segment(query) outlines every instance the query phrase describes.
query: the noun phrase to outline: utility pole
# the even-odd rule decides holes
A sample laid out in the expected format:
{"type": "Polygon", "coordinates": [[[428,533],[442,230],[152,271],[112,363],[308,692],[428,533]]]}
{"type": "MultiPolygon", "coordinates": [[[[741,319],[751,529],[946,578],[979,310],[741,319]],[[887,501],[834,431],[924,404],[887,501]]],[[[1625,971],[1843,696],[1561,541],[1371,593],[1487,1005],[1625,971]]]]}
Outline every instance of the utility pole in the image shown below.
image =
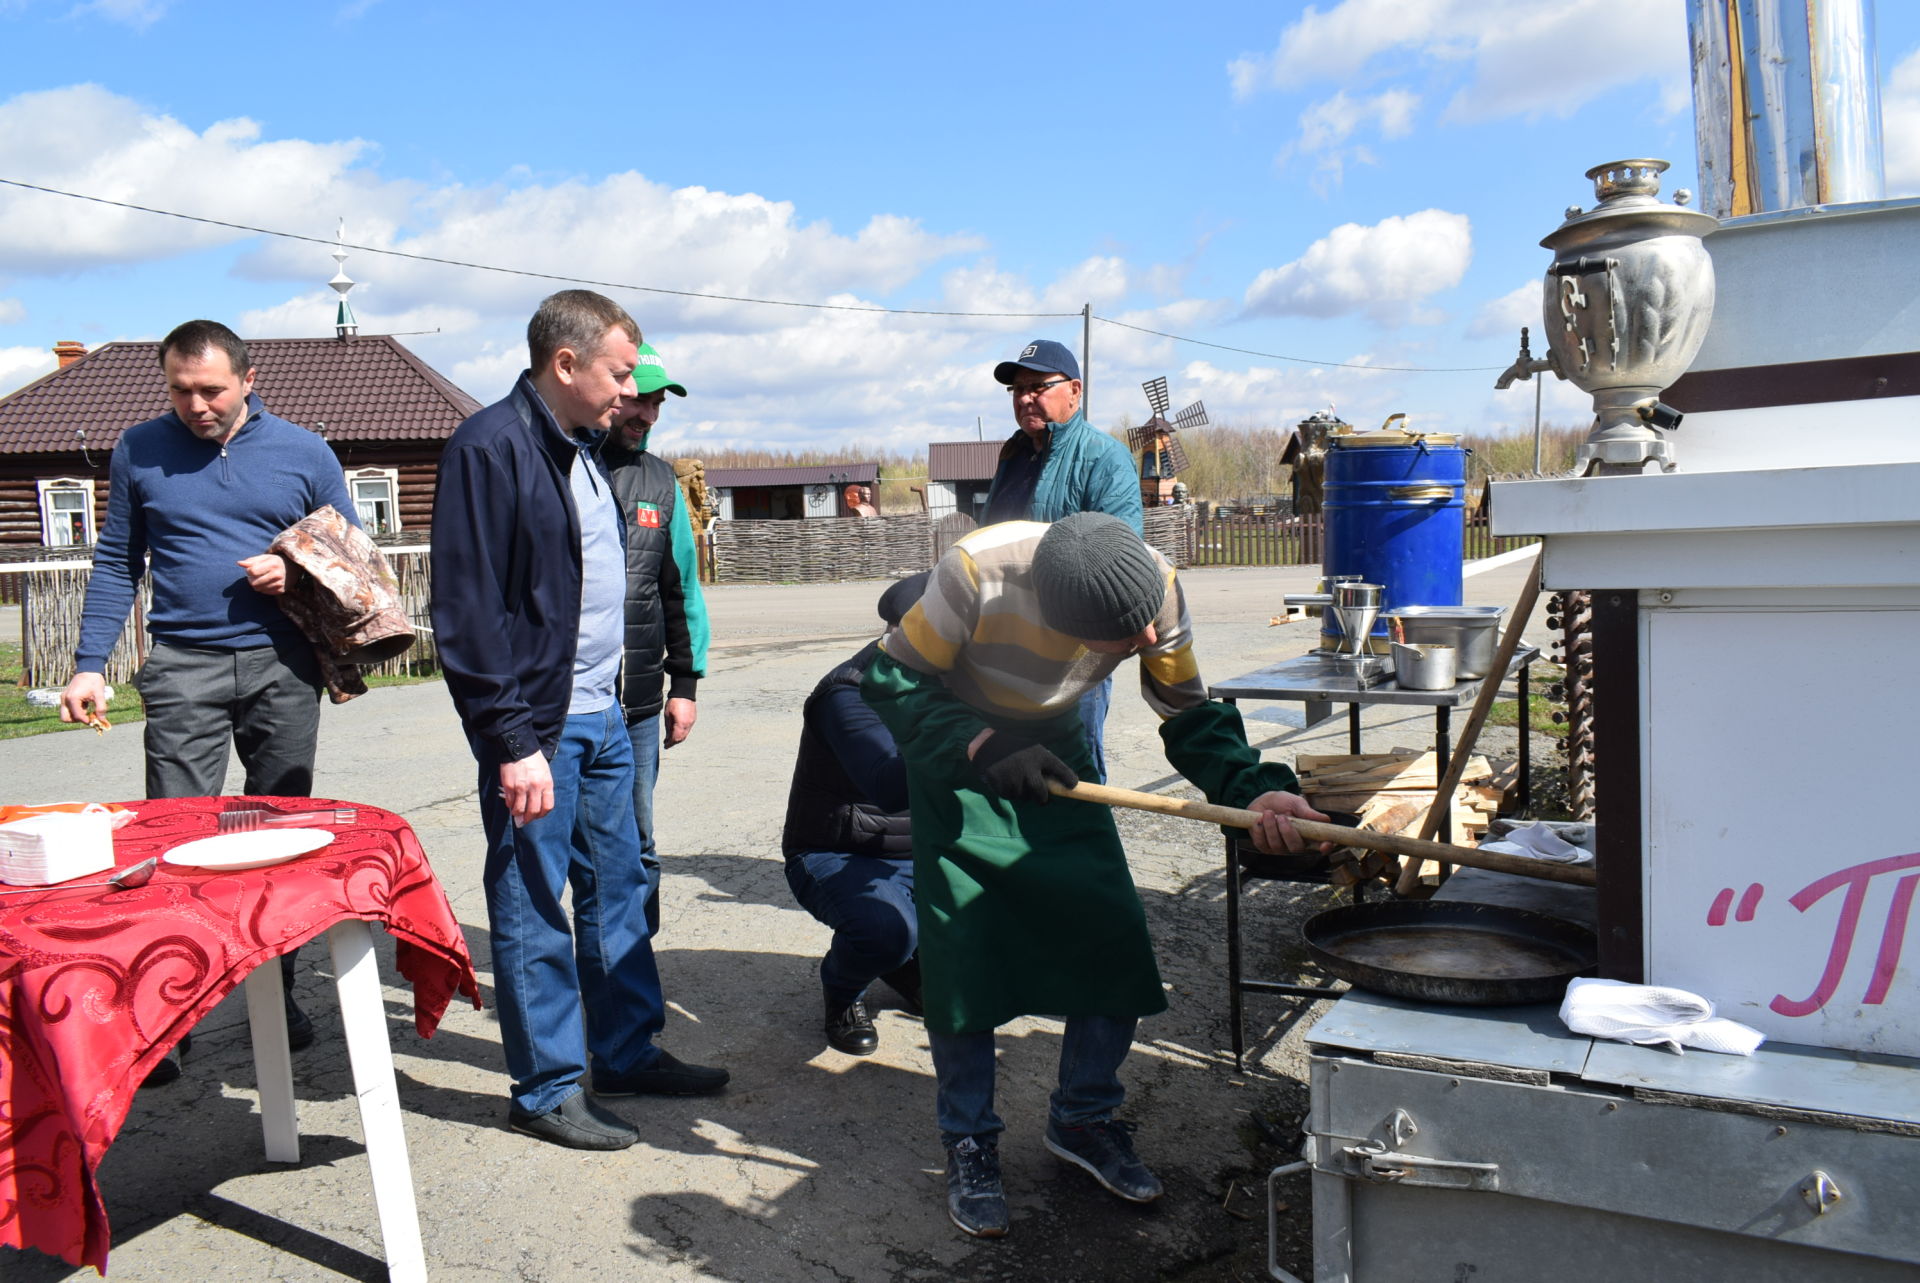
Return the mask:
{"type": "Polygon", "coordinates": [[[1081,360],[1082,381],[1083,385],[1081,410],[1091,423],[1089,407],[1090,403],[1090,345],[1091,303],[1087,302],[1083,307],[1083,330],[1081,360]]]}

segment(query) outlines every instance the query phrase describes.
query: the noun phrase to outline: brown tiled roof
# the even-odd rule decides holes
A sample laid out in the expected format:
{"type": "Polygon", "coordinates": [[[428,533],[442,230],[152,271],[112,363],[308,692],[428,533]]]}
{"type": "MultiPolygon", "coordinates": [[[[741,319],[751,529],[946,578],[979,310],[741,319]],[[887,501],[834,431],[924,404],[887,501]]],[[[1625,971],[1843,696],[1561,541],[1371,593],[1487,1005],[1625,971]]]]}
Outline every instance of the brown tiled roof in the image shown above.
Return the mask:
{"type": "Polygon", "coordinates": [[[705,484],[709,487],[737,488],[836,483],[841,484],[855,483],[872,484],[878,479],[878,462],[861,462],[820,465],[730,468],[705,468],[704,473],[705,484]]]}
{"type": "MultiPolygon", "coordinates": [[[[271,412],[312,430],[324,426],[323,437],[336,442],[446,439],[461,421],[481,406],[392,338],[384,335],[337,339],[273,339],[248,342],[257,372],[255,390],[271,412]]],[[[157,357],[158,342],[115,342],[104,346],[0,400],[0,453],[58,453],[78,449],[82,429],[88,450],[111,449],[125,428],[167,412],[169,406],[157,357]]]]}
{"type": "Polygon", "coordinates": [[[928,448],[929,480],[936,481],[990,480],[996,473],[1003,440],[931,443],[928,448]]]}

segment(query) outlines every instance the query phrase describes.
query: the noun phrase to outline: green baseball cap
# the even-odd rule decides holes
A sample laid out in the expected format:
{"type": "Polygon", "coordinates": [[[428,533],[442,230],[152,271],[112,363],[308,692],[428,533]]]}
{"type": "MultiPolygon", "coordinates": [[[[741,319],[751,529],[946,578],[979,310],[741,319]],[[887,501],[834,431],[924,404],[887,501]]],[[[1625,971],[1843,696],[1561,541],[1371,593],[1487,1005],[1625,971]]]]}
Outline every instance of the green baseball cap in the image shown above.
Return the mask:
{"type": "Polygon", "coordinates": [[[635,384],[637,395],[645,395],[664,389],[682,397],[687,395],[686,388],[671,380],[665,371],[662,359],[652,346],[643,343],[638,346],[638,362],[632,376],[635,384]]]}

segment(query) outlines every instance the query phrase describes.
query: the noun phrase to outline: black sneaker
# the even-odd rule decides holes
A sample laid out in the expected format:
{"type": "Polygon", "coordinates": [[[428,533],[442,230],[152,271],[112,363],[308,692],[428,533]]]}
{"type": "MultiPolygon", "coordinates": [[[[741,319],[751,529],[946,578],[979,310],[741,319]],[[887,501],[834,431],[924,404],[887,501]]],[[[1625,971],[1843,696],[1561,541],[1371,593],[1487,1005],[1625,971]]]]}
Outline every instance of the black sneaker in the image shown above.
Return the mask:
{"type": "Polygon", "coordinates": [[[950,1218],[959,1229],[972,1237],[995,1238],[1005,1236],[1009,1227],[1009,1215],[1003,1189],[996,1142],[989,1137],[983,1144],[977,1137],[967,1136],[947,1149],[947,1205],[950,1218]]]}
{"type": "Polygon", "coordinates": [[[848,1006],[836,1009],[832,999],[828,999],[824,1030],[829,1045],[834,1049],[848,1055],[865,1056],[873,1054],[878,1045],[878,1034],[863,1000],[857,999],[848,1006]]]}
{"type": "Polygon", "coordinates": [[[284,991],[284,1003],[289,1051],[299,1051],[311,1046],[315,1039],[315,1030],[312,1020],[295,1002],[290,991],[284,991]]]}
{"type": "Polygon", "coordinates": [[[283,986],[283,999],[289,1051],[299,1051],[311,1046],[315,1038],[315,1029],[312,1021],[297,1004],[294,997],[298,947],[280,958],[283,986]]]}
{"type": "Polygon", "coordinates": [[[140,1088],[163,1086],[178,1080],[183,1074],[183,1053],[189,1049],[191,1038],[190,1033],[183,1036],[149,1072],[140,1084],[140,1088]]]}
{"type": "Polygon", "coordinates": [[[568,1097],[557,1106],[541,1113],[531,1113],[516,1105],[510,1106],[510,1125],[512,1129],[567,1148],[607,1151],[625,1149],[640,1139],[637,1130],[627,1122],[596,1104],[586,1092],[579,1091],[568,1097]]]}
{"type": "Polygon", "coordinates": [[[901,998],[903,1007],[909,1014],[918,1017],[923,1015],[922,978],[917,953],[898,968],[879,977],[901,998]]]}
{"type": "Polygon", "coordinates": [[[1164,1191],[1160,1181],[1137,1157],[1131,1141],[1132,1125],[1115,1120],[1101,1120],[1078,1126],[1063,1126],[1050,1120],[1045,1135],[1045,1146],[1057,1156],[1086,1170],[1108,1191],[1126,1200],[1138,1203],[1150,1203],[1160,1198],[1164,1191]]]}
{"type": "Polygon", "coordinates": [[[709,1095],[719,1093],[729,1081],[730,1075],[726,1069],[685,1064],[663,1050],[651,1067],[623,1075],[596,1075],[593,1080],[593,1092],[599,1096],[617,1097],[641,1094],[654,1095],[709,1095]]]}

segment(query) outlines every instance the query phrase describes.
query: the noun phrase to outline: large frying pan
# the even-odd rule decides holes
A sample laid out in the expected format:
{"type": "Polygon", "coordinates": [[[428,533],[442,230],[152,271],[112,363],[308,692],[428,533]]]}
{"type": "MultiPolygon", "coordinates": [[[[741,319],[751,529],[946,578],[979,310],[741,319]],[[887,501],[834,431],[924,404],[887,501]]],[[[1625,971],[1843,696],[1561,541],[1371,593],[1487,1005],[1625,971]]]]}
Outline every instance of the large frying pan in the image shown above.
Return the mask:
{"type": "Polygon", "coordinates": [[[1522,909],[1458,901],[1412,900],[1345,905],[1322,912],[1307,920],[1301,930],[1308,951],[1324,971],[1359,988],[1414,1001],[1472,1005],[1513,1005],[1559,1000],[1569,980],[1596,969],[1598,948],[1592,931],[1559,918],[1522,909]]]}

